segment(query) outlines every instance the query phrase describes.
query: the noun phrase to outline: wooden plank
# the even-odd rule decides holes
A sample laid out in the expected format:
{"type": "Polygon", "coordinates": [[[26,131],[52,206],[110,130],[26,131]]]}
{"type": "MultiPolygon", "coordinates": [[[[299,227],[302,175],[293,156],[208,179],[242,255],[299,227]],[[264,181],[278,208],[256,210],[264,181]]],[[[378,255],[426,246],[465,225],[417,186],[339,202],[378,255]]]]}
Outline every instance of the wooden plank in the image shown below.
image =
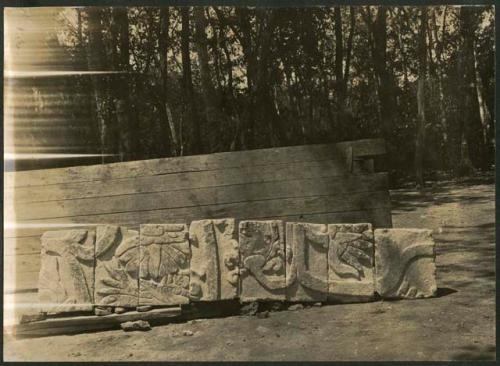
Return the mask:
{"type": "MultiPolygon", "coordinates": [[[[59,220],[59,222],[51,223],[37,222],[33,223],[17,221],[13,223],[13,225],[4,229],[4,240],[13,239],[23,239],[30,237],[40,237],[45,231],[79,229],[95,229],[96,223],[73,223],[62,220],[59,220]]],[[[129,225],[121,224],[127,226],[128,229],[138,230],[140,223],[129,225]]],[[[117,224],[121,223],[114,223],[117,224]]]]}
{"type": "Polygon", "coordinates": [[[33,254],[40,254],[40,236],[29,236],[31,237],[17,238],[4,238],[3,244],[4,256],[20,255],[33,254]]]}
{"type": "Polygon", "coordinates": [[[247,218],[261,216],[285,216],[300,213],[306,214],[328,212],[337,212],[384,207],[389,207],[389,193],[385,191],[376,191],[372,192],[356,192],[345,196],[333,195],[285,198],[211,205],[138,211],[128,211],[106,214],[79,216],[24,221],[20,224],[58,225],[67,224],[112,224],[135,225],[146,222],[165,222],[169,221],[182,222],[188,222],[194,219],[199,219],[208,217],[215,218],[231,217],[240,218],[247,218]]]}
{"type": "Polygon", "coordinates": [[[133,162],[51,169],[10,173],[5,174],[4,187],[37,186],[79,181],[104,180],[160,174],[220,169],[249,165],[253,166],[304,161],[328,160],[340,155],[344,154],[346,148],[352,146],[357,156],[373,156],[385,153],[385,142],[380,139],[368,139],[331,144],[310,145],[219,153],[212,154],[138,161],[133,162]]]}
{"type": "Polygon", "coordinates": [[[93,315],[87,316],[79,316],[59,318],[48,319],[31,323],[19,324],[13,327],[12,331],[15,336],[41,336],[67,333],[69,331],[73,332],[78,331],[85,331],[99,329],[111,329],[119,326],[123,322],[140,320],[153,321],[158,321],[181,316],[181,307],[174,308],[152,309],[151,311],[143,312],[132,311],[121,314],[113,314],[105,316],[97,316],[93,315]]]}
{"type": "Polygon", "coordinates": [[[38,287],[38,280],[39,268],[33,271],[14,274],[8,277],[4,275],[4,293],[16,293],[36,290],[38,287]]]}
{"type": "Polygon", "coordinates": [[[345,197],[331,196],[304,197],[270,200],[203,206],[146,211],[124,212],[100,215],[78,216],[63,218],[25,221],[16,223],[16,227],[5,230],[4,237],[22,237],[40,235],[49,230],[58,230],[78,227],[83,228],[90,228],[97,224],[114,224],[125,225],[133,228],[145,222],[188,222],[192,220],[210,217],[215,218],[234,217],[238,219],[250,219],[264,217],[278,217],[300,214],[306,214],[332,212],[351,211],[384,207],[390,210],[389,192],[385,191],[357,193],[345,197]]]}
{"type": "Polygon", "coordinates": [[[40,253],[34,253],[34,254],[11,256],[4,256],[4,272],[11,273],[16,273],[16,274],[24,272],[29,272],[34,271],[40,268],[40,253]]]}
{"type": "MultiPolygon", "coordinates": [[[[28,236],[16,238],[4,238],[4,257],[10,256],[21,255],[34,254],[39,255],[40,251],[40,235],[34,235],[32,236],[28,236]]],[[[300,215],[297,215],[293,217],[300,217],[300,215]]],[[[50,230],[55,228],[46,228],[50,230]]],[[[357,212],[356,210],[352,212],[357,212]]],[[[62,227],[58,229],[63,229],[62,227]]],[[[131,227],[132,229],[135,227],[131,227]]]]}
{"type": "Polygon", "coordinates": [[[11,197],[15,203],[39,202],[94,197],[105,197],[129,194],[174,191],[199,188],[236,185],[241,184],[281,181],[289,179],[308,179],[351,175],[347,171],[343,160],[336,159],[330,160],[267,165],[263,166],[243,166],[218,170],[203,171],[125,178],[101,181],[83,182],[74,182],[32,187],[18,187],[5,189],[5,196],[11,197]]]}
{"type": "Polygon", "coordinates": [[[15,209],[17,220],[45,219],[104,214],[128,211],[142,211],[223,204],[298,197],[306,197],[330,195],[349,195],[356,192],[376,191],[383,190],[387,187],[387,173],[379,173],[370,175],[358,176],[346,176],[295,180],[293,179],[276,182],[254,183],[216,187],[141,194],[124,195],[101,198],[91,198],[31,203],[24,203],[16,205],[15,209]]]}

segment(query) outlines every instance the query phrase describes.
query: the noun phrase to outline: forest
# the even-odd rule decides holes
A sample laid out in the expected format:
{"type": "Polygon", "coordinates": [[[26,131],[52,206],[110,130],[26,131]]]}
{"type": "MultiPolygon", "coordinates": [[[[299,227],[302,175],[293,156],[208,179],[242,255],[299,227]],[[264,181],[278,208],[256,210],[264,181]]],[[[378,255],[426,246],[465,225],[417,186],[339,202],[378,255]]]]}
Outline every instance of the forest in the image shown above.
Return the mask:
{"type": "MultiPolygon", "coordinates": [[[[71,117],[64,121],[65,141],[72,133],[82,147],[79,152],[102,154],[103,163],[294,145],[322,143],[378,137],[385,138],[388,151],[386,163],[392,177],[410,179],[422,187],[427,178],[442,170],[458,177],[493,168],[495,143],[494,128],[494,7],[463,6],[394,7],[378,6],[288,7],[211,7],[101,7],[65,8],[57,13],[58,25],[53,47],[66,54],[71,68],[89,73],[49,81],[52,87],[57,81],[72,93],[59,93],[60,105],[71,105],[71,117]]],[[[31,133],[38,128],[31,122],[31,133]]],[[[23,82],[39,82],[34,78],[23,82]]]]}

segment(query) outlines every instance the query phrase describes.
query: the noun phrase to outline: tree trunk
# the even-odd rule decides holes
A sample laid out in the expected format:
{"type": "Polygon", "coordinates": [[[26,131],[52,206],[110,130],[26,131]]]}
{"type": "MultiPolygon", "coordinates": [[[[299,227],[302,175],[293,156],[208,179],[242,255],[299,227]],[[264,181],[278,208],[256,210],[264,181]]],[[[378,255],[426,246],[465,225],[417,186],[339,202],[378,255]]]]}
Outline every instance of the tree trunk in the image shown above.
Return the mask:
{"type": "Polygon", "coordinates": [[[203,135],[206,136],[206,142],[203,144],[205,148],[203,151],[207,153],[219,151],[219,135],[218,126],[219,114],[217,110],[217,103],[209,63],[209,57],[207,45],[207,38],[205,30],[207,25],[203,7],[194,7],[195,33],[195,44],[198,56],[198,60],[200,71],[202,93],[205,111],[206,124],[202,130],[203,135]]]}
{"type": "Polygon", "coordinates": [[[168,61],[167,57],[168,53],[168,39],[169,17],[170,16],[168,7],[162,7],[160,10],[160,25],[159,48],[159,56],[161,79],[161,87],[162,103],[160,109],[163,117],[163,121],[158,121],[160,134],[160,143],[161,148],[160,152],[162,156],[167,156],[170,152],[175,156],[177,155],[179,146],[178,141],[176,128],[169,112],[170,108],[168,102],[168,61]]]}
{"type": "Polygon", "coordinates": [[[461,37],[460,68],[460,75],[463,75],[461,86],[461,100],[462,136],[462,152],[460,158],[460,167],[462,172],[466,173],[470,171],[469,167],[471,162],[477,168],[485,168],[484,147],[482,136],[482,129],[480,112],[475,81],[474,49],[475,9],[469,6],[462,6],[460,9],[460,33],[461,37]]]}
{"type": "MultiPolygon", "coordinates": [[[[377,10],[375,21],[372,21],[370,7],[368,7],[368,15],[364,16],[371,33],[373,40],[372,53],[374,68],[377,79],[377,89],[380,106],[380,114],[383,136],[387,139],[391,134],[391,130],[394,123],[395,109],[394,88],[392,76],[388,70],[386,57],[387,41],[386,16],[387,12],[387,7],[383,6],[379,6],[377,10]]],[[[391,150],[391,145],[388,143],[388,149],[391,150]]]]}
{"type": "Polygon", "coordinates": [[[342,25],[341,10],[340,6],[335,6],[334,11],[335,33],[335,81],[337,96],[336,101],[339,114],[342,114],[344,107],[344,102],[345,96],[343,74],[343,38],[342,25]]]}
{"type": "MultiPolygon", "coordinates": [[[[101,158],[102,164],[109,161],[108,155],[112,152],[109,129],[106,117],[105,105],[106,93],[106,84],[102,75],[92,73],[91,78],[94,96],[93,101],[93,109],[98,131],[102,157],[101,158]]],[[[102,10],[96,7],[90,7],[86,10],[88,21],[88,48],[87,55],[88,71],[105,71],[104,45],[102,38],[102,10]]]]}
{"type": "Polygon", "coordinates": [[[181,43],[183,88],[186,108],[187,112],[186,117],[185,129],[187,137],[187,144],[185,151],[189,154],[197,154],[201,152],[200,122],[197,118],[195,97],[193,87],[190,52],[190,24],[189,7],[181,7],[181,21],[182,25],[181,36],[181,43]]]}
{"type": "Polygon", "coordinates": [[[427,69],[427,50],[426,39],[427,17],[427,7],[421,7],[420,24],[420,28],[418,42],[418,56],[419,60],[417,93],[418,115],[415,151],[415,159],[414,163],[415,167],[415,173],[417,186],[421,188],[424,187],[424,171],[423,164],[425,141],[425,127],[426,123],[425,104],[425,89],[427,69]]]}
{"type": "MultiPolygon", "coordinates": [[[[117,7],[113,9],[113,23],[112,27],[116,27],[116,34],[119,44],[119,54],[115,56],[114,65],[115,71],[121,71],[125,73],[115,76],[114,89],[113,91],[115,95],[114,102],[115,109],[118,126],[118,132],[117,136],[119,140],[120,161],[125,161],[132,160],[140,156],[138,140],[138,128],[129,94],[129,84],[130,76],[128,72],[130,71],[129,58],[130,47],[129,40],[129,25],[127,12],[127,8],[117,7]]],[[[117,52],[115,47],[114,53],[117,52]]]]}
{"type": "Polygon", "coordinates": [[[352,52],[353,44],[353,39],[355,31],[355,8],[352,6],[349,7],[350,15],[350,30],[347,43],[346,54],[346,59],[343,79],[344,83],[343,87],[344,93],[344,97],[347,98],[347,87],[349,78],[350,64],[352,52]]]}

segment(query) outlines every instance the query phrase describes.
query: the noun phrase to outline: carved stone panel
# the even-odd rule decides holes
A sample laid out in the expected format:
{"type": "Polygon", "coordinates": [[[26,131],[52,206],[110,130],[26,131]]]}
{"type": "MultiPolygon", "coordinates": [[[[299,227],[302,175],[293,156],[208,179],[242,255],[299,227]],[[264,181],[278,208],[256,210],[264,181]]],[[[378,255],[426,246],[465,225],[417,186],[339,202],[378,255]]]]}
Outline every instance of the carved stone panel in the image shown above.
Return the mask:
{"type": "Polygon", "coordinates": [[[329,239],[327,229],[327,225],[320,224],[298,223],[286,223],[286,299],[289,301],[326,301],[328,290],[328,280],[327,259],[329,239]]]}
{"type": "Polygon", "coordinates": [[[283,222],[279,220],[272,221],[240,221],[239,230],[240,256],[242,264],[240,271],[240,278],[241,290],[240,297],[241,301],[246,302],[260,300],[285,300],[285,290],[286,286],[285,269],[285,255],[284,232],[283,222]]]}
{"type": "Polygon", "coordinates": [[[49,313],[56,313],[76,311],[91,311],[93,307],[94,293],[94,254],[95,232],[86,230],[65,230],[63,231],[49,231],[44,233],[41,238],[41,268],[39,274],[38,295],[41,311],[49,313]]]}
{"type": "Polygon", "coordinates": [[[435,244],[432,238],[430,230],[416,229],[376,229],[375,234],[375,268],[376,290],[382,298],[419,298],[436,296],[437,291],[435,257],[435,244]]]}
{"type": "Polygon", "coordinates": [[[124,227],[109,225],[98,226],[95,252],[96,262],[95,274],[96,278],[95,299],[95,304],[101,306],[109,306],[130,308],[138,305],[139,242],[139,233],[135,230],[130,230],[124,227]]]}
{"type": "Polygon", "coordinates": [[[219,219],[217,220],[201,220],[191,222],[189,231],[191,250],[190,275],[190,298],[194,301],[209,301],[229,299],[233,299],[238,297],[239,267],[239,253],[238,242],[236,239],[235,219],[219,219]]]}
{"type": "Polygon", "coordinates": [[[190,251],[187,224],[146,224],[140,226],[140,279],[139,284],[140,290],[139,305],[172,305],[187,304],[189,300],[189,285],[190,251]]]}
{"type": "Polygon", "coordinates": [[[330,241],[328,256],[329,270],[329,299],[340,301],[363,300],[373,299],[375,290],[374,279],[374,245],[373,232],[371,224],[365,223],[358,224],[332,224],[328,226],[330,241]]]}

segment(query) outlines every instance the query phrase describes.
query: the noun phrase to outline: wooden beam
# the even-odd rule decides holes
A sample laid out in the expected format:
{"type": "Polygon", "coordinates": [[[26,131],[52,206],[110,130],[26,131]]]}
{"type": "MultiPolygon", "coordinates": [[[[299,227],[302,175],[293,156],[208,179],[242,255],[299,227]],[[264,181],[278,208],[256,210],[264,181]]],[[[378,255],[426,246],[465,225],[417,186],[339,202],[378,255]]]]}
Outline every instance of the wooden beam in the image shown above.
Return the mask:
{"type": "Polygon", "coordinates": [[[166,308],[156,309],[146,312],[141,312],[133,311],[120,314],[113,314],[105,316],[97,316],[93,315],[87,316],[79,316],[55,318],[28,323],[15,325],[6,329],[9,332],[18,337],[37,337],[60,334],[76,333],[85,331],[109,329],[118,328],[121,323],[129,321],[143,320],[150,321],[160,321],[181,316],[181,307],[175,307],[173,308],[166,308]]]}

